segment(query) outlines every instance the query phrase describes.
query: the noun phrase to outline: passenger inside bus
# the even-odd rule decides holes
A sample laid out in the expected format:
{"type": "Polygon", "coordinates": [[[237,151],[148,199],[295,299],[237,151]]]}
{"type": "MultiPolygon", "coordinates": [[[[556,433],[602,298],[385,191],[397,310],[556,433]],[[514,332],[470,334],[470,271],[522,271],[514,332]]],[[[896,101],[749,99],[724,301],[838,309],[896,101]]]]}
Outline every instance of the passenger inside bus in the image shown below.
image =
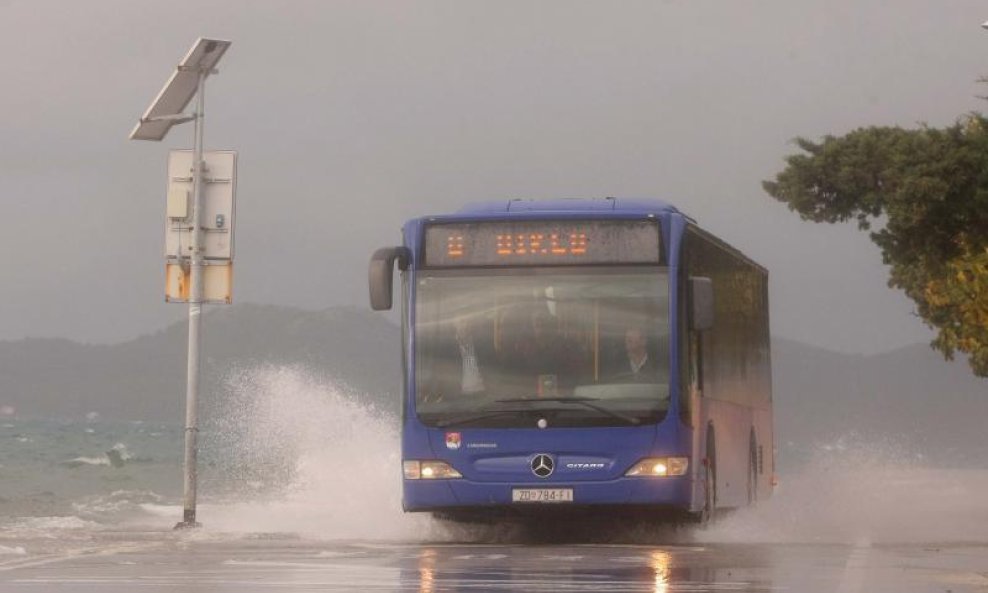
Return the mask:
{"type": "Polygon", "coordinates": [[[489,347],[490,341],[483,338],[479,333],[476,320],[470,315],[460,315],[454,319],[452,335],[440,341],[441,345],[436,354],[436,361],[428,389],[429,399],[440,400],[445,397],[458,395],[483,396],[487,388],[487,375],[494,358],[492,349],[489,347]]]}

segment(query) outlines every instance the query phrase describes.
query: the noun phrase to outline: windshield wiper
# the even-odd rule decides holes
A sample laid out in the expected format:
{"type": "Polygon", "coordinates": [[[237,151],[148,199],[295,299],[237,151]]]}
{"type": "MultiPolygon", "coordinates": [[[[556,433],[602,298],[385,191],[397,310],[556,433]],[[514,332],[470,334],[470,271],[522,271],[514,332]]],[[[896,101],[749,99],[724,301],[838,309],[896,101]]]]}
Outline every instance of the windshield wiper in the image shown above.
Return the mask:
{"type": "Polygon", "coordinates": [[[454,417],[436,422],[435,427],[442,428],[460,424],[465,424],[505,415],[519,413],[527,413],[533,411],[527,407],[526,409],[507,409],[489,410],[472,413],[454,417]]]}
{"type": "Polygon", "coordinates": [[[632,425],[638,425],[642,422],[639,418],[615,411],[592,402],[601,401],[597,398],[573,396],[573,397],[522,398],[513,398],[496,400],[497,403],[545,402],[566,403],[571,403],[580,405],[586,408],[594,410],[611,417],[625,421],[632,425]]]}

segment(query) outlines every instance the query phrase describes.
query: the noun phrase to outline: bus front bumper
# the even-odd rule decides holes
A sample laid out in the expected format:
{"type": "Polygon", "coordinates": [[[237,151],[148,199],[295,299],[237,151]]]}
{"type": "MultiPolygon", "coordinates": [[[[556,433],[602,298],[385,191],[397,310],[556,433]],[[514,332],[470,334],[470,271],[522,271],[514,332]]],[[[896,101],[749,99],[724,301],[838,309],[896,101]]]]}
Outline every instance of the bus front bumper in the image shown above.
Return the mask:
{"type": "Polygon", "coordinates": [[[485,508],[512,509],[528,512],[554,512],[567,508],[581,508],[601,506],[658,506],[687,511],[691,509],[692,478],[688,475],[676,477],[648,478],[621,478],[603,481],[553,482],[478,482],[465,479],[435,480],[403,480],[403,505],[406,512],[434,512],[452,509],[481,509],[485,508]],[[565,502],[513,502],[513,492],[517,489],[533,489],[572,490],[572,500],[565,502]]]}

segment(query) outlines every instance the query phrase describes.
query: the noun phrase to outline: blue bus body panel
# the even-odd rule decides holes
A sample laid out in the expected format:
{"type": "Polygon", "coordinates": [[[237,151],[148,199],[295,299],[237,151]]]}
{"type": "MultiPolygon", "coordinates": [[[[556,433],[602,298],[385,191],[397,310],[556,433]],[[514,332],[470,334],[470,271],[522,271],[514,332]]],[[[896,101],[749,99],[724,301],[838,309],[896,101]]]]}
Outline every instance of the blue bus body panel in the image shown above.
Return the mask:
{"type": "MultiPolygon", "coordinates": [[[[658,479],[622,478],[606,481],[553,484],[553,488],[574,488],[573,505],[653,505],[657,507],[688,509],[691,484],[688,476],[658,479]]],[[[438,509],[500,507],[512,506],[512,489],[525,488],[547,487],[543,484],[525,483],[481,483],[460,479],[441,481],[405,481],[403,502],[404,510],[412,512],[438,509]]]]}
{"type": "Polygon", "coordinates": [[[518,429],[476,429],[448,430],[428,428],[412,419],[405,427],[406,458],[436,459],[446,461],[464,476],[460,480],[404,480],[404,501],[405,510],[424,510],[434,507],[486,506],[511,504],[513,488],[573,488],[575,504],[660,504],[682,507],[689,507],[691,487],[689,478],[628,478],[623,475],[642,458],[664,456],[688,456],[688,442],[682,442],[671,418],[658,424],[638,427],[518,429]],[[535,477],[531,468],[533,457],[545,453],[555,460],[554,472],[546,478],[535,477]],[[447,436],[450,432],[458,435],[455,448],[447,446],[447,436]]]}
{"type": "Polygon", "coordinates": [[[637,427],[575,428],[543,429],[536,428],[440,430],[432,429],[427,430],[433,452],[452,463],[468,480],[483,481],[534,481],[542,484],[617,478],[640,458],[641,453],[651,450],[656,434],[655,426],[637,427]],[[531,470],[531,461],[537,453],[547,453],[554,457],[556,464],[553,474],[544,479],[536,479],[531,470]],[[450,432],[460,434],[460,446],[456,449],[448,449],[445,436],[450,432]],[[594,464],[592,469],[567,468],[567,465],[594,464]]]}
{"type": "Polygon", "coordinates": [[[675,207],[668,203],[657,199],[613,198],[587,200],[583,199],[527,200],[509,200],[480,202],[468,204],[451,216],[457,218],[468,216],[494,215],[498,214],[532,212],[553,215],[566,212],[573,213],[588,213],[615,212],[636,213],[640,215],[678,212],[675,207]]]}

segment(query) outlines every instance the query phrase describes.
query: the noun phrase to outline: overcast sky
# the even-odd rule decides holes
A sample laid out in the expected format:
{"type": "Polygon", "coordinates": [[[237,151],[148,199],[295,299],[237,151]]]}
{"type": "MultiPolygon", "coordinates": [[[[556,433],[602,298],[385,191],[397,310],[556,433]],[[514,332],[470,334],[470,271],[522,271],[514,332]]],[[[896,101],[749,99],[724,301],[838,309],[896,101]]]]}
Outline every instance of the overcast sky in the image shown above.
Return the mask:
{"type": "Polygon", "coordinates": [[[759,181],[775,176],[796,135],[841,134],[861,125],[944,125],[983,105],[978,77],[988,72],[988,33],[978,27],[988,16],[984,2],[941,0],[814,0],[595,2],[402,2],[80,1],[0,0],[0,192],[7,226],[0,235],[0,339],[55,335],[90,342],[123,341],[185,317],[186,307],[163,303],[163,220],[167,150],[191,146],[192,124],[175,128],[163,143],[127,141],[131,128],[197,36],[213,36],[234,41],[207,89],[206,146],[240,151],[235,301],[319,308],[340,304],[366,305],[366,261],[375,247],[397,243],[402,220],[484,199],[626,196],[663,197],[770,269],[773,333],[842,351],[873,352],[931,339],[906,297],[886,287],[887,271],[875,246],[852,226],[825,226],[804,222],[762,192],[759,181]]]}

